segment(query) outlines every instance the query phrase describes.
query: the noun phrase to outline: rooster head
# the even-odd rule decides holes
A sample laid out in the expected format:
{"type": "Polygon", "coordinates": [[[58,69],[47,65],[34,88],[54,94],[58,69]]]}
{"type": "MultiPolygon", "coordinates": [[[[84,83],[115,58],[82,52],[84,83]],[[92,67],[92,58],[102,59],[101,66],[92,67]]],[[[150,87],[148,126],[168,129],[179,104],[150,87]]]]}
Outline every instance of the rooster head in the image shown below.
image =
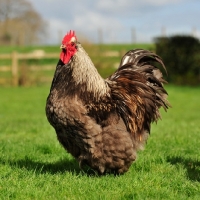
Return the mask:
{"type": "Polygon", "coordinates": [[[71,31],[67,33],[64,37],[62,41],[61,47],[60,47],[62,50],[60,56],[61,61],[65,64],[67,64],[70,60],[72,56],[76,53],[77,49],[76,45],[77,39],[76,34],[75,36],[75,32],[70,30],[71,31]]]}

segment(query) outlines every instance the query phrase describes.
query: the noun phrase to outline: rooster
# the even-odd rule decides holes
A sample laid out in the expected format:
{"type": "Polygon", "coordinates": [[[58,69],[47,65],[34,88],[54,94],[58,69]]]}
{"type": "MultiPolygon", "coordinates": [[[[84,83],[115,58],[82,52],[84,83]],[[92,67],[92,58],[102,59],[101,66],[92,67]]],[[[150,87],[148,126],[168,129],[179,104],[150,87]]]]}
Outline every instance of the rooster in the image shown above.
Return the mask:
{"type": "Polygon", "coordinates": [[[157,121],[160,117],[159,108],[162,107],[166,110],[169,106],[167,99],[167,93],[163,86],[166,81],[163,79],[161,71],[153,64],[158,63],[166,70],[164,65],[160,57],[154,53],[143,49],[129,50],[122,58],[119,67],[114,74],[104,80],[98,72],[90,58],[78,41],[74,31],[71,31],[64,36],[62,41],[60,57],[56,69],[46,104],[46,111],[47,119],[54,128],[58,139],[61,144],[79,163],[80,168],[86,165],[101,174],[108,172],[120,174],[125,173],[136,158],[136,152],[144,146],[150,132],[150,127],[151,123],[157,121]]]}

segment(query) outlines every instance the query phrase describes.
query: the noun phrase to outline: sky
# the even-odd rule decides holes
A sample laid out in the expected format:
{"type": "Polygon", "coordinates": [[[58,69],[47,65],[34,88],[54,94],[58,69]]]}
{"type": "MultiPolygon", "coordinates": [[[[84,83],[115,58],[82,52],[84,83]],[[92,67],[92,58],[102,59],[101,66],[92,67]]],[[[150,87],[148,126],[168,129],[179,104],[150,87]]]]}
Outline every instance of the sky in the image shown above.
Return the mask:
{"type": "Polygon", "coordinates": [[[169,36],[177,34],[189,34],[194,36],[200,38],[200,0],[121,0],[101,0],[97,1],[93,0],[79,0],[74,1],[70,0],[28,0],[47,23],[46,29],[48,33],[44,41],[47,44],[57,44],[61,42],[63,36],[70,30],[75,30],[77,34],[78,40],[87,40],[88,42],[119,43],[151,43],[155,37],[161,36],[169,36]]]}

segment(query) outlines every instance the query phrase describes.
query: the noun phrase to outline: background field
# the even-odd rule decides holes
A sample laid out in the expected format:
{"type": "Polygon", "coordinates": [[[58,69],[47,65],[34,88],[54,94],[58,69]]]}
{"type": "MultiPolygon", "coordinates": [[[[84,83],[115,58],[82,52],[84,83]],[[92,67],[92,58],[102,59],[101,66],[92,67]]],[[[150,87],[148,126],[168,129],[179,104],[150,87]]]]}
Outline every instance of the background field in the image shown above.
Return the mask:
{"type": "MultiPolygon", "coordinates": [[[[56,54],[56,58],[51,58],[53,57],[43,59],[39,58],[40,59],[18,59],[18,71],[19,85],[33,86],[44,85],[48,85],[54,73],[55,67],[58,61],[60,50],[59,45],[55,46],[34,46],[16,47],[2,46],[0,50],[0,55],[3,56],[7,55],[11,56],[13,52],[21,53],[25,54],[30,53],[44,53],[48,54],[51,53],[56,54]],[[49,68],[49,70],[45,70],[45,66],[49,68]]],[[[96,67],[103,77],[108,77],[118,66],[120,62],[121,58],[128,50],[136,48],[141,48],[148,49],[153,51],[155,48],[154,44],[105,44],[101,45],[89,44],[82,44],[94,63],[96,67]]],[[[6,67],[11,69],[12,63],[12,59],[5,59],[1,58],[0,61],[0,85],[12,85],[12,75],[11,70],[6,71],[2,71],[2,68],[6,66],[6,67]]]]}
{"type": "Polygon", "coordinates": [[[167,88],[173,108],[166,113],[162,111],[163,120],[152,126],[152,131],[144,151],[139,152],[137,161],[133,164],[128,172],[121,176],[106,175],[99,177],[89,173],[80,170],[76,161],[68,154],[64,150],[57,141],[55,133],[53,129],[48,123],[46,119],[44,110],[46,98],[49,91],[49,87],[45,86],[39,87],[19,87],[15,88],[7,87],[0,87],[0,179],[0,199],[114,199],[200,199],[200,156],[199,152],[200,140],[200,105],[199,101],[200,93],[200,88],[169,86],[167,88]]]}

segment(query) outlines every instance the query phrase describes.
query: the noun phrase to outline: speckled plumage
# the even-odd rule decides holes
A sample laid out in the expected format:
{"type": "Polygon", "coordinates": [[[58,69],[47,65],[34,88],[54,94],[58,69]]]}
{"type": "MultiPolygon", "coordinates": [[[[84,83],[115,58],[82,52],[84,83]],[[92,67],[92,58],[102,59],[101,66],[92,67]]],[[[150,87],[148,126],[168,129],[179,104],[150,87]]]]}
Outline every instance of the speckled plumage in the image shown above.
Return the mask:
{"type": "Polygon", "coordinates": [[[136,154],[137,150],[142,148],[150,132],[150,124],[160,118],[159,108],[162,106],[167,109],[169,105],[167,101],[167,93],[161,84],[164,82],[161,71],[153,65],[153,61],[159,63],[165,68],[160,58],[153,53],[142,49],[132,50],[125,54],[117,71],[105,80],[100,76],[89,57],[80,44],[76,44],[77,51],[67,65],[60,60],[57,66],[46,105],[46,114],[50,123],[55,129],[59,141],[67,151],[73,155],[78,161],[81,166],[85,164],[102,174],[107,171],[119,173],[123,173],[127,171],[132,163],[136,158],[136,154]]]}

